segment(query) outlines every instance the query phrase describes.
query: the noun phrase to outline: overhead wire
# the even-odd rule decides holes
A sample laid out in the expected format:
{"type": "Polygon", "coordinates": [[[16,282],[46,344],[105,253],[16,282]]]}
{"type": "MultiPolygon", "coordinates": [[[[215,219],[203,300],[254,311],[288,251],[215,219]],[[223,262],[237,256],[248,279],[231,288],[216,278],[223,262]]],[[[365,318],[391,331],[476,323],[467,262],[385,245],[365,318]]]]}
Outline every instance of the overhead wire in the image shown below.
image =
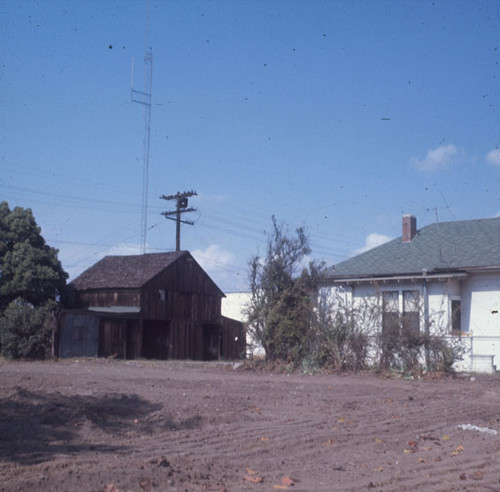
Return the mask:
{"type": "MultiPolygon", "coordinates": [[[[251,210],[234,207],[230,208],[231,215],[226,214],[219,214],[209,211],[200,212],[197,224],[200,228],[250,240],[258,244],[264,245],[266,241],[266,230],[261,225],[265,220],[254,215],[251,210]]],[[[137,205],[133,203],[108,200],[84,198],[1,183],[0,185],[7,188],[31,197],[35,196],[42,203],[60,206],[61,204],[78,209],[102,210],[124,213],[128,213],[137,209],[137,205]]],[[[130,229],[131,225],[129,224],[118,231],[106,236],[102,241],[94,242],[64,241],[56,238],[50,241],[56,244],[71,244],[80,245],[85,248],[69,256],[68,260],[78,257],[94,257],[117,244],[116,239],[121,231],[130,229]],[[112,244],[107,242],[109,236],[115,239],[112,244]],[[99,248],[96,252],[95,247],[99,248]]],[[[323,241],[328,239],[327,235],[315,233],[311,237],[312,249],[314,253],[329,257],[345,258],[349,256],[348,252],[343,249],[332,247],[331,242],[327,245],[323,241]]],[[[248,265],[243,266],[219,262],[204,255],[203,260],[210,262],[215,266],[226,272],[245,272],[248,265]]],[[[137,237],[139,233],[135,233],[123,238],[118,241],[122,243],[137,237]]],[[[150,207],[153,213],[159,213],[163,208],[159,205],[150,207]]],[[[161,251],[161,248],[148,247],[149,249],[161,251]]],[[[123,191],[118,186],[115,191],[123,191]]],[[[151,227],[157,227],[159,223],[151,227]]],[[[87,183],[94,185],[91,181],[87,183]]]]}

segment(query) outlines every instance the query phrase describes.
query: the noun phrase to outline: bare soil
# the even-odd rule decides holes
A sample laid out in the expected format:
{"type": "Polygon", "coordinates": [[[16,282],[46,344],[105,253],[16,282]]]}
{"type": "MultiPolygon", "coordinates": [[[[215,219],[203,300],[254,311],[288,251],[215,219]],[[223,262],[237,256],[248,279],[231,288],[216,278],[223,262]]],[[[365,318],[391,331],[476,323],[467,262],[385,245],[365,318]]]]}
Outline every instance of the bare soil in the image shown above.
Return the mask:
{"type": "Polygon", "coordinates": [[[373,374],[308,376],[254,371],[244,365],[112,360],[67,360],[55,362],[2,362],[0,366],[0,491],[145,491],[152,490],[193,491],[262,491],[283,490],[308,491],[373,490],[393,491],[414,490],[500,490],[500,379],[496,376],[461,376],[456,378],[408,380],[401,378],[384,378],[373,374]],[[466,423],[476,427],[462,428],[466,423]]]}

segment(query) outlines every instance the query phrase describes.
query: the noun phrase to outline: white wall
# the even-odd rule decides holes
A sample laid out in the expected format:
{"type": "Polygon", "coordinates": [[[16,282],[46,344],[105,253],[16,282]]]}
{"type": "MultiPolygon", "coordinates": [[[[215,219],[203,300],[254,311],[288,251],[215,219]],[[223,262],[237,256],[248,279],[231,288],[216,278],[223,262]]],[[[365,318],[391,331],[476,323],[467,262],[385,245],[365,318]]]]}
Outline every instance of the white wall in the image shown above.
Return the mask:
{"type": "MultiPolygon", "coordinates": [[[[469,370],[478,367],[474,360],[481,361],[486,356],[493,356],[493,364],[500,368],[500,273],[471,274],[465,279],[450,279],[446,281],[428,281],[427,290],[430,326],[430,332],[451,337],[450,341],[462,343],[466,350],[464,359],[458,368],[462,370],[469,370]],[[451,299],[459,299],[461,303],[462,316],[461,316],[463,339],[451,335],[451,299]]],[[[423,283],[401,282],[381,283],[377,285],[371,284],[363,284],[355,285],[338,290],[334,287],[330,288],[330,298],[341,298],[353,306],[359,307],[365,304],[375,304],[380,303],[379,297],[381,292],[389,290],[396,290],[400,292],[407,290],[420,290],[422,303],[420,323],[422,332],[424,330],[423,289],[423,283]]],[[[378,320],[378,327],[374,331],[381,329],[381,320],[378,320]]],[[[373,332],[373,326],[368,326],[367,332],[373,332]]]]}
{"type": "MultiPolygon", "coordinates": [[[[251,298],[251,292],[237,292],[235,293],[225,293],[226,297],[222,299],[221,311],[223,316],[240,321],[247,325],[247,318],[245,314],[245,310],[251,298]]],[[[261,345],[252,337],[251,333],[247,332],[247,354],[250,356],[256,356],[261,357],[265,354],[261,345]]]]}
{"type": "Polygon", "coordinates": [[[222,303],[221,307],[222,315],[239,321],[245,323],[246,323],[246,317],[244,313],[245,308],[249,301],[251,296],[250,292],[238,292],[234,293],[227,293],[225,298],[222,298],[222,303]]]}
{"type": "Polygon", "coordinates": [[[500,275],[488,274],[473,274],[464,283],[462,291],[463,316],[468,320],[471,334],[475,336],[500,336],[500,275]]]}

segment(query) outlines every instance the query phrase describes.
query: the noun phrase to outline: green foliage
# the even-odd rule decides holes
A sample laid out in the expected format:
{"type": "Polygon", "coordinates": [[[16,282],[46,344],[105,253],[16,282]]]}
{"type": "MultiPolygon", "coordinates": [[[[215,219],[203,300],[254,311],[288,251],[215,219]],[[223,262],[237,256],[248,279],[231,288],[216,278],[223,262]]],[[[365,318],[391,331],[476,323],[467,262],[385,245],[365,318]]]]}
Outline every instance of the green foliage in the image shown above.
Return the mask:
{"type": "Polygon", "coordinates": [[[48,300],[57,298],[63,291],[67,277],[57,257],[57,250],[47,245],[35,220],[30,209],[24,209],[18,206],[11,211],[6,202],[0,202],[0,313],[13,301],[19,298],[36,306],[43,304],[48,300]]]}
{"type": "Polygon", "coordinates": [[[45,304],[37,307],[17,299],[9,304],[0,318],[0,338],[2,355],[10,359],[17,359],[21,358],[30,359],[44,359],[51,356],[52,339],[55,321],[54,314],[56,306],[54,301],[49,301],[45,304]]]}
{"type": "Polygon", "coordinates": [[[324,266],[310,263],[307,269],[302,267],[305,258],[310,252],[308,240],[303,230],[298,228],[292,236],[283,225],[278,224],[272,216],[273,231],[268,237],[266,255],[263,259],[256,255],[249,261],[251,298],[246,311],[250,333],[264,348],[267,360],[279,363],[286,363],[289,368],[300,368],[307,373],[312,373],[327,367],[339,371],[357,371],[370,367],[381,370],[396,370],[408,374],[420,374],[425,370],[452,373],[454,363],[462,358],[461,345],[455,343],[445,335],[430,335],[404,328],[401,318],[395,319],[393,328],[389,333],[382,330],[382,313],[380,299],[368,299],[349,306],[342,296],[327,289],[319,289],[324,266]]]}
{"type": "Polygon", "coordinates": [[[11,210],[6,202],[0,202],[0,338],[2,354],[10,358],[45,358],[51,345],[53,327],[52,314],[57,308],[57,301],[65,289],[67,275],[64,271],[57,257],[57,250],[47,245],[30,209],[18,207],[11,210]]]}
{"type": "Polygon", "coordinates": [[[312,264],[299,275],[303,260],[310,252],[307,238],[302,228],[296,229],[294,237],[290,235],[284,226],[279,224],[272,216],[273,232],[268,237],[266,256],[263,260],[257,254],[249,261],[251,298],[247,311],[250,329],[255,339],[262,344],[268,360],[280,360],[296,362],[305,355],[313,311],[312,295],[315,289],[315,283],[319,277],[318,268],[312,264]]]}

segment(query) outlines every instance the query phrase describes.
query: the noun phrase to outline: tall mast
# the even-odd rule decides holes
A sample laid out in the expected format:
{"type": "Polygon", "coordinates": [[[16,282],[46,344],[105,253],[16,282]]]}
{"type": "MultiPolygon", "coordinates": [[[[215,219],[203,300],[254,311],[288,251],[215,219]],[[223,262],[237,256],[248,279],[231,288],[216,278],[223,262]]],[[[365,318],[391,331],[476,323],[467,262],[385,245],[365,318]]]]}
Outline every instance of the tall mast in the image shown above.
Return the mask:
{"type": "Polygon", "coordinates": [[[144,86],[143,91],[135,90],[133,82],[134,62],[132,59],[131,94],[131,100],[144,106],[144,121],[143,158],[143,176],[142,197],[141,230],[141,254],[146,254],[147,236],[148,198],[149,190],[149,171],[150,149],[151,110],[152,88],[152,72],[153,62],[152,49],[148,44],[149,3],[148,0],[147,5],[145,40],[144,73],[144,86]]]}

